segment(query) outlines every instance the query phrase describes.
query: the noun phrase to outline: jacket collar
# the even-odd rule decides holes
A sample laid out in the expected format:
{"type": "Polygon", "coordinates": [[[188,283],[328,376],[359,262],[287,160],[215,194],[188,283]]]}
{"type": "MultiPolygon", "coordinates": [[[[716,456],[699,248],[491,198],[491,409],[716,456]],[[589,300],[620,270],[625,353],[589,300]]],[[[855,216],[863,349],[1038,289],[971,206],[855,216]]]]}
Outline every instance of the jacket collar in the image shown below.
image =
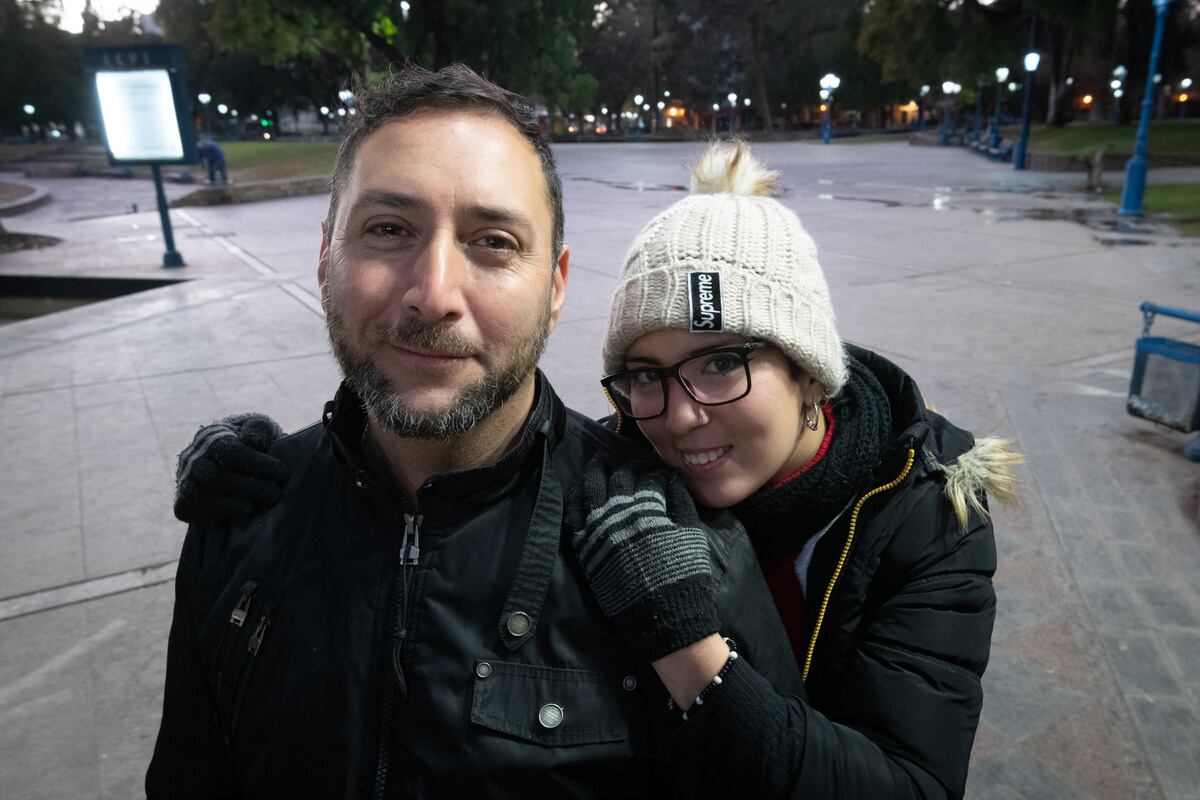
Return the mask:
{"type": "Polygon", "coordinates": [[[879,354],[846,342],[845,347],[848,354],[859,361],[871,371],[884,389],[892,410],[892,433],[882,455],[879,476],[885,480],[893,479],[903,466],[910,448],[917,454],[917,466],[912,472],[919,474],[935,466],[928,456],[943,465],[954,463],[958,457],[973,446],[974,438],[969,432],[955,426],[939,414],[929,409],[916,383],[903,369],[879,354]]]}
{"type": "MultiPolygon", "coordinates": [[[[483,467],[437,475],[428,480],[421,490],[422,494],[436,485],[436,493],[464,497],[485,496],[489,488],[505,481],[535,458],[540,463],[542,448],[552,453],[562,439],[566,423],[565,407],[540,369],[535,373],[535,395],[531,409],[512,446],[497,463],[483,467]]],[[[362,483],[375,484],[386,491],[393,503],[399,496],[385,476],[374,475],[368,468],[361,448],[367,423],[366,409],[362,401],[344,380],[333,399],[325,404],[322,421],[339,461],[362,483]]],[[[405,504],[402,498],[398,498],[402,508],[405,504]]]]}

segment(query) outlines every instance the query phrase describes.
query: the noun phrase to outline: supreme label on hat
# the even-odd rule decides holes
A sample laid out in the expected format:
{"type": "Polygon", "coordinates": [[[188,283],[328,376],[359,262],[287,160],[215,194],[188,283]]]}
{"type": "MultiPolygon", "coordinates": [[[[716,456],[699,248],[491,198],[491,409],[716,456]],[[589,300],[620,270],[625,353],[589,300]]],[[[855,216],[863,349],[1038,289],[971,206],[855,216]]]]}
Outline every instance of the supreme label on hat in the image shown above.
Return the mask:
{"type": "Polygon", "coordinates": [[[691,271],[688,274],[689,284],[690,332],[719,332],[723,330],[720,272],[691,271]]]}

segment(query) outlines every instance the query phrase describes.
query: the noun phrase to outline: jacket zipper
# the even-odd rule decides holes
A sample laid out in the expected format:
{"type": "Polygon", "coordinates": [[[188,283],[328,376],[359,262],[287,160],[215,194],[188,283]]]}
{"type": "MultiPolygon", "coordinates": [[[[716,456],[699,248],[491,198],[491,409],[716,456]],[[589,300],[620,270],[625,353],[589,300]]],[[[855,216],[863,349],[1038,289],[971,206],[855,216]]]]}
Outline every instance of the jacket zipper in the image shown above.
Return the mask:
{"type": "Polygon", "coordinates": [[[854,541],[859,513],[866,502],[876,495],[893,489],[903,481],[911,469],[915,458],[915,451],[909,448],[904,468],[899,475],[889,483],[877,487],[864,494],[856,503],[851,514],[848,535],[824,594],[807,649],[802,674],[802,681],[807,681],[817,641],[832,592],[839,577],[854,541]]]}
{"type": "Polygon", "coordinates": [[[252,579],[243,584],[240,590],[239,597],[233,609],[218,646],[215,664],[217,669],[216,678],[215,694],[219,697],[224,675],[228,665],[224,664],[222,660],[224,652],[229,643],[237,634],[237,630],[243,626],[259,584],[252,579]]]}
{"type": "Polygon", "coordinates": [[[236,731],[251,674],[263,644],[264,639],[273,621],[274,602],[268,602],[264,607],[246,647],[247,655],[243,660],[235,687],[235,698],[229,725],[229,735],[232,740],[236,731]]]}
{"type": "Polygon", "coordinates": [[[406,700],[408,692],[407,681],[401,663],[402,649],[408,635],[408,621],[414,572],[419,562],[420,552],[420,528],[424,515],[404,513],[404,531],[398,557],[398,570],[392,607],[392,624],[389,644],[392,679],[384,683],[382,699],[378,757],[373,797],[382,800],[385,796],[390,758],[393,709],[396,691],[400,691],[400,700],[406,700]]]}

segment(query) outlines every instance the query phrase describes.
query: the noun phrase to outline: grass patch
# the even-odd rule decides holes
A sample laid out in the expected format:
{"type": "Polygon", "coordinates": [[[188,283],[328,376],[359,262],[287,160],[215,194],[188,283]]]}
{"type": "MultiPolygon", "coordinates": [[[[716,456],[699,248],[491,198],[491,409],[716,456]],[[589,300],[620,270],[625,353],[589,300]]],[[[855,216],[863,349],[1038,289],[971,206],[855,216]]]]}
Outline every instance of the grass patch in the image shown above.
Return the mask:
{"type": "Polygon", "coordinates": [[[331,173],[339,143],[335,142],[320,142],[286,141],[278,142],[256,141],[232,141],[220,143],[231,178],[239,182],[293,178],[327,176],[331,173]]]}
{"type": "MultiPolygon", "coordinates": [[[[1200,183],[1190,184],[1147,185],[1143,201],[1143,210],[1149,214],[1163,215],[1166,221],[1172,224],[1186,235],[1200,237],[1200,183]]],[[[1120,203],[1121,192],[1117,190],[1105,191],[1105,197],[1115,203],[1120,203]]]]}
{"type": "MultiPolygon", "coordinates": [[[[1132,154],[1138,125],[1134,122],[1127,125],[1073,123],[1059,128],[1041,125],[1031,127],[1029,150],[1034,152],[1051,153],[1065,155],[1092,155],[1103,146],[1109,154],[1132,154]]],[[[1200,120],[1154,120],[1150,124],[1149,144],[1151,152],[1179,154],[1200,154],[1200,120]]],[[[1002,135],[1015,141],[1020,133],[1018,126],[1005,126],[1002,135]]]]}
{"type": "Polygon", "coordinates": [[[0,182],[0,203],[5,203],[15,201],[31,194],[35,191],[34,187],[26,185],[0,182]]]}

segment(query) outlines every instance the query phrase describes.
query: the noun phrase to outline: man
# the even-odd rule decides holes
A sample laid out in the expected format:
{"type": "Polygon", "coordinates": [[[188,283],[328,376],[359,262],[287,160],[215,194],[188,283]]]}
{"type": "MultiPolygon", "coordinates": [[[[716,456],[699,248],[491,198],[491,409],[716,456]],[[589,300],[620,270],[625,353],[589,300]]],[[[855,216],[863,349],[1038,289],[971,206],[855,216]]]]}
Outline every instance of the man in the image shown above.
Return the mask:
{"type": "MultiPolygon", "coordinates": [[[[291,471],[281,501],[245,524],[193,524],[181,557],[168,660],[163,720],[146,783],[149,797],[542,797],[661,793],[661,780],[675,780],[664,766],[667,696],[646,663],[668,652],[647,652],[640,643],[717,631],[721,617],[744,621],[739,632],[724,628],[784,690],[801,691],[794,660],[747,541],[716,524],[699,573],[706,588],[695,601],[679,602],[671,576],[646,576],[644,591],[620,598],[622,626],[609,622],[592,587],[598,562],[580,562],[563,521],[563,499],[594,454],[627,461],[633,446],[562,406],[535,365],[562,309],[569,262],[563,231],[561,188],[551,152],[519,99],[459,66],[433,73],[410,67],[359,96],[359,112],[338,154],[317,269],[330,339],[345,380],[319,423],[275,442],[269,451],[291,471]]],[[[665,516],[673,510],[665,503],[643,510],[639,523],[665,516]]],[[[654,530],[627,547],[655,543],[654,530]]],[[[618,561],[631,550],[611,548],[618,561]]]]}

